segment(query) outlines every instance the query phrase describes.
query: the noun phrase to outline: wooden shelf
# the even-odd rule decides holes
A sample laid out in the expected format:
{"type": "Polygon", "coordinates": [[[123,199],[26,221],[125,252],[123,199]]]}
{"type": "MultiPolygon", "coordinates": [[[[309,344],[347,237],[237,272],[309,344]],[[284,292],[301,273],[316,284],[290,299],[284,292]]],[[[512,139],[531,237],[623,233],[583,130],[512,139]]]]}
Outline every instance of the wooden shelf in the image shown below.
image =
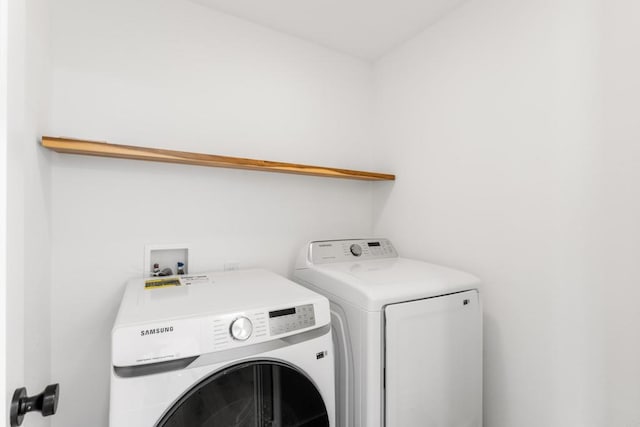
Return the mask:
{"type": "Polygon", "coordinates": [[[43,146],[60,153],[76,154],[151,161],[217,167],[307,175],[326,177],[374,181],[395,180],[395,175],[353,170],[270,161],[241,158],[161,149],[122,145],[93,141],[43,136],[42,141],[43,146]]]}

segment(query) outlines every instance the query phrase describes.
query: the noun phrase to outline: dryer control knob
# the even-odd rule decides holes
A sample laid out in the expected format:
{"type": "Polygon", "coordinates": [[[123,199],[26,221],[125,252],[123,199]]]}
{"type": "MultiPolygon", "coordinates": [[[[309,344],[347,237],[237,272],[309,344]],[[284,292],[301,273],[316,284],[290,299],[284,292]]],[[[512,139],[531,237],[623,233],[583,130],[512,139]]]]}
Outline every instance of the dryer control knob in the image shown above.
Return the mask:
{"type": "Polygon", "coordinates": [[[350,247],[350,251],[355,257],[361,256],[362,252],[362,249],[360,245],[356,244],[352,244],[350,247]]]}
{"type": "Polygon", "coordinates": [[[239,317],[232,322],[230,326],[230,333],[232,337],[236,340],[243,341],[247,340],[251,336],[253,329],[252,321],[248,318],[243,316],[239,317]]]}

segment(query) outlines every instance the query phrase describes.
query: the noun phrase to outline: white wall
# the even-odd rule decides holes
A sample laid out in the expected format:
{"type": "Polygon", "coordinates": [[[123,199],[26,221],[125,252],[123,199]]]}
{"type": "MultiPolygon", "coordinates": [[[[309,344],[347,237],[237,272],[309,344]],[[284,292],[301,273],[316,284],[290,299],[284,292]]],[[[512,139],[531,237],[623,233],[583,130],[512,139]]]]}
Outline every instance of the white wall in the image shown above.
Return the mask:
{"type": "MultiPolygon", "coordinates": [[[[38,137],[46,126],[50,93],[49,6],[47,0],[34,0],[26,2],[8,0],[9,27],[7,108],[8,112],[7,135],[8,188],[7,201],[8,212],[7,263],[7,399],[11,398],[15,388],[26,386],[29,394],[40,393],[51,380],[50,278],[51,262],[50,218],[50,166],[45,151],[38,146],[38,137]]],[[[43,418],[38,414],[30,414],[25,421],[31,426],[50,425],[48,418],[43,418]]]]}
{"type": "Polygon", "coordinates": [[[640,109],[640,46],[640,28],[637,21],[640,16],[640,3],[628,0],[601,1],[600,20],[601,38],[599,42],[599,84],[601,107],[598,123],[601,127],[597,148],[597,160],[594,166],[596,199],[591,219],[594,238],[590,240],[591,272],[598,285],[596,294],[602,311],[604,339],[600,344],[605,363],[604,377],[606,396],[606,426],[640,425],[640,363],[640,346],[638,330],[640,323],[640,311],[636,303],[640,294],[638,283],[640,268],[638,257],[640,250],[640,123],[637,116],[640,109]]]}
{"type": "MultiPolygon", "coordinates": [[[[47,122],[50,104],[51,86],[50,17],[50,2],[46,0],[31,0],[27,3],[27,51],[26,74],[28,81],[25,92],[27,99],[27,131],[24,149],[23,173],[24,177],[25,268],[25,384],[30,394],[40,393],[47,384],[58,382],[51,374],[51,176],[50,153],[38,145],[39,137],[48,126],[47,122]]],[[[50,419],[34,414],[29,417],[29,426],[50,425],[50,419]]]]}
{"type": "Polygon", "coordinates": [[[638,105],[640,97],[639,70],[640,6],[634,1],[527,1],[490,0],[470,2],[375,64],[377,119],[381,136],[374,167],[398,172],[395,187],[375,189],[375,233],[391,237],[404,254],[468,270],[482,277],[485,315],[485,425],[493,427],[560,426],[628,426],[640,424],[640,346],[636,327],[640,322],[637,254],[640,240],[640,167],[638,105]]]}
{"type": "MultiPolygon", "coordinates": [[[[369,64],[213,11],[193,3],[176,0],[103,1],[58,0],[53,11],[53,89],[50,134],[111,141],[118,143],[369,170],[370,165],[372,74],[369,64]]],[[[53,286],[52,291],[52,371],[69,400],[62,401],[52,425],[66,427],[107,425],[110,331],[126,278],[141,276],[145,243],[191,243],[191,269],[218,268],[225,261],[239,261],[242,267],[265,267],[287,276],[301,244],[311,238],[367,234],[372,230],[372,186],[364,182],[53,154],[52,163],[53,286]]]]}

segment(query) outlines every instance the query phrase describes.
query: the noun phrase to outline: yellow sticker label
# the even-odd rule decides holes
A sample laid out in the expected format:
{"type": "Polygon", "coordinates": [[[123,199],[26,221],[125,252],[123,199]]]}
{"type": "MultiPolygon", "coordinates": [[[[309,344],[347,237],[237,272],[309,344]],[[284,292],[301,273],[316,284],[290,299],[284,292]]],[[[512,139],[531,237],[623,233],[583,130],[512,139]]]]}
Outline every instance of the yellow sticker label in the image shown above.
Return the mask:
{"type": "Polygon", "coordinates": [[[168,287],[181,286],[180,280],[177,278],[163,278],[161,279],[150,279],[145,281],[145,289],[154,289],[168,287]]]}

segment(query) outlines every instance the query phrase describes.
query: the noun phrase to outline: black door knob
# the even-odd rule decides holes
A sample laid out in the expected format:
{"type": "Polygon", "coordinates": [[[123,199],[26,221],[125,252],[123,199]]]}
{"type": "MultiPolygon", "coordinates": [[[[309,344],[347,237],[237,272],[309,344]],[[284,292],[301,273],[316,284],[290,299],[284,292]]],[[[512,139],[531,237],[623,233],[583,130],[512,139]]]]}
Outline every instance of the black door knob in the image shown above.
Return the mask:
{"type": "Polygon", "coordinates": [[[59,384],[47,385],[43,392],[37,395],[29,397],[25,387],[16,389],[14,393],[10,408],[10,423],[11,427],[16,427],[21,426],[25,414],[29,412],[36,411],[41,412],[42,416],[49,416],[55,414],[57,409],[59,394],[59,384]]]}

